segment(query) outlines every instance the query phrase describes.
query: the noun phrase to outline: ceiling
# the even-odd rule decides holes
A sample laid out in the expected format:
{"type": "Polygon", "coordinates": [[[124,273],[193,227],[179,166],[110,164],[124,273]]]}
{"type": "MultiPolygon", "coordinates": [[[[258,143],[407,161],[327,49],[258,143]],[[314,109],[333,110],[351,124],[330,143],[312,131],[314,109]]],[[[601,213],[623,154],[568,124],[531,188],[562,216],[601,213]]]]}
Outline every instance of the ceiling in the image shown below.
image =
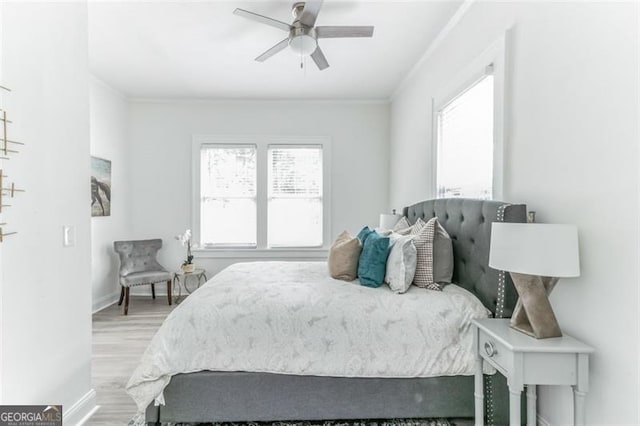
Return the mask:
{"type": "Polygon", "coordinates": [[[316,25],[375,25],[374,37],[370,39],[324,39],[319,42],[331,67],[320,72],[311,59],[307,57],[305,67],[300,69],[300,57],[286,49],[263,63],[255,62],[254,58],[287,36],[285,32],[233,15],[233,9],[239,7],[286,22],[292,22],[291,9],[292,1],[264,1],[246,2],[226,1],[137,2],[89,1],[89,52],[91,71],[107,83],[132,98],[312,99],[387,99],[461,4],[462,0],[440,1],[387,1],[381,2],[325,0],[316,25]]]}

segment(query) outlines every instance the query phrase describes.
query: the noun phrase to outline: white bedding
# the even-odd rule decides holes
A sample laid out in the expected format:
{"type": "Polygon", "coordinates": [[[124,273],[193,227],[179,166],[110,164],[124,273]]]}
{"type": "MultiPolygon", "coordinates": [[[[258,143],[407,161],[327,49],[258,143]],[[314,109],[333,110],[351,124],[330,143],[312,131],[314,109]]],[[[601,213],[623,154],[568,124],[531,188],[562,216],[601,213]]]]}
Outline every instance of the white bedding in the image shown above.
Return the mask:
{"type": "Polygon", "coordinates": [[[162,392],[174,374],[206,370],[263,372],[304,375],[352,377],[427,377],[457,375],[472,375],[474,371],[471,320],[488,316],[489,312],[475,296],[458,286],[448,284],[442,292],[413,287],[406,294],[395,294],[386,286],[375,289],[330,278],[325,262],[257,262],[235,264],[221,272],[190,296],[170,314],[153,338],[127,385],[127,390],[142,413],[151,402],[164,403],[162,392]]]}

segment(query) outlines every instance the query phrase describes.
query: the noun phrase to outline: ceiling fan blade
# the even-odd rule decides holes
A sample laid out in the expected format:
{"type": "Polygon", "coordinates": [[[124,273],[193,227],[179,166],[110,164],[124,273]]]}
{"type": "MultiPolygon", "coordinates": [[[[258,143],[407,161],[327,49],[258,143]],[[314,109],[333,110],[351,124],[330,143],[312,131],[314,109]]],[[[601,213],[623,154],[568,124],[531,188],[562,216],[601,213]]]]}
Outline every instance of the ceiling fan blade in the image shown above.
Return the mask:
{"type": "Polygon", "coordinates": [[[317,47],[315,51],[310,55],[319,69],[319,70],[323,70],[329,67],[329,65],[320,47],[317,47]]]}
{"type": "Polygon", "coordinates": [[[262,62],[263,62],[284,49],[288,46],[289,42],[289,38],[285,38],[285,39],[275,45],[254,59],[257,61],[262,62]]]}
{"type": "Polygon", "coordinates": [[[290,31],[292,27],[288,24],[284,22],[273,19],[259,14],[242,9],[236,8],[233,13],[236,15],[241,16],[248,19],[271,26],[285,31],[290,31]]]}
{"type": "Polygon", "coordinates": [[[340,38],[363,37],[373,37],[374,26],[320,26],[315,28],[317,36],[317,38],[340,38]]]}
{"type": "Polygon", "coordinates": [[[321,7],[324,0],[307,0],[299,20],[302,24],[308,27],[312,27],[314,26],[321,7]]]}

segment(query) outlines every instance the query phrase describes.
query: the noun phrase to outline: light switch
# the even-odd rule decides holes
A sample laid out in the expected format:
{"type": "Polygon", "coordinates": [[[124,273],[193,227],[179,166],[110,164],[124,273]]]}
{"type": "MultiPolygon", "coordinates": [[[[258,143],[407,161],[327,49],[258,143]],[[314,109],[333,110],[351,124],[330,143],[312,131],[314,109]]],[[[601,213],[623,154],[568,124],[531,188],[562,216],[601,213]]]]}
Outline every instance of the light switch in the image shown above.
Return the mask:
{"type": "Polygon", "coordinates": [[[71,225],[67,226],[63,226],[63,246],[66,247],[71,247],[75,246],[75,227],[71,225]]]}

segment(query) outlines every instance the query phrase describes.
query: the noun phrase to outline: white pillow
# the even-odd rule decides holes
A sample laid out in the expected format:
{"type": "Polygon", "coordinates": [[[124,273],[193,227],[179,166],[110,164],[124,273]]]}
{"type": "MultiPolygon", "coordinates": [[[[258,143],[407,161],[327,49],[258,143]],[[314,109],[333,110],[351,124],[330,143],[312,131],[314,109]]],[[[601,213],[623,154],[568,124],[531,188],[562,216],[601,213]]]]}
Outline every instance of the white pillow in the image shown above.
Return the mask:
{"type": "Polygon", "coordinates": [[[410,287],[414,278],[417,262],[417,251],[413,241],[414,236],[408,235],[404,236],[396,233],[392,233],[388,236],[390,239],[391,249],[387,259],[385,281],[394,292],[403,293],[407,291],[410,287]]]}

